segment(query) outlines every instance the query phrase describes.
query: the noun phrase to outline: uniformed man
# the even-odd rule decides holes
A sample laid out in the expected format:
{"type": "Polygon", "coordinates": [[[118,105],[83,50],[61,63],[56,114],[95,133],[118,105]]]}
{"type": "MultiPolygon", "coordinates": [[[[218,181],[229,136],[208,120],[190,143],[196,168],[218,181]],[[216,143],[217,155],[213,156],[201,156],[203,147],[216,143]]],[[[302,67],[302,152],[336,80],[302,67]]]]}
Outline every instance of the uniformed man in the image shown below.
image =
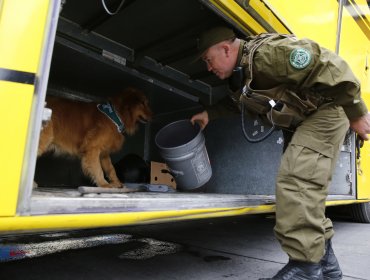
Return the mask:
{"type": "MultiPolygon", "coordinates": [[[[350,126],[362,139],[367,140],[370,132],[370,117],[365,104],[360,95],[360,83],[355,77],[347,63],[336,54],[307,39],[300,40],[291,35],[265,34],[249,37],[244,40],[237,38],[231,29],[224,27],[217,27],[203,33],[198,41],[199,54],[207,66],[208,71],[211,71],[221,79],[229,79],[235,67],[243,67],[245,77],[237,99],[232,99],[243,103],[248,110],[258,114],[265,114],[268,120],[285,131],[284,137],[293,131],[285,147],[276,181],[276,217],[275,234],[283,249],[289,256],[289,263],[273,277],[263,279],[342,279],[342,272],[331,246],[331,239],[334,233],[332,223],[325,215],[325,202],[328,192],[328,186],[346,133],[350,126]]],[[[219,110],[208,109],[193,116],[191,122],[198,122],[203,129],[219,110]]],[[[223,102],[214,106],[219,107],[223,102]]]]}

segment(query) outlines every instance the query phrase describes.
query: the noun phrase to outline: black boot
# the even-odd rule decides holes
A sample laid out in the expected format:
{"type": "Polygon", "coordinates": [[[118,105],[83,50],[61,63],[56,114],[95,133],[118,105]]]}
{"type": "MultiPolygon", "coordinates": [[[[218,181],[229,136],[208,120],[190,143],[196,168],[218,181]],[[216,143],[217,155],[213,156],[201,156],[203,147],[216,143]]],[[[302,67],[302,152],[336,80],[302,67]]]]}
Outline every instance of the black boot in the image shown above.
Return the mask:
{"type": "Polygon", "coordinates": [[[330,239],[326,241],[325,246],[325,254],[321,260],[320,263],[322,267],[323,275],[325,280],[338,280],[342,279],[342,272],[340,268],[339,264],[332,248],[331,241],[330,239]]]}
{"type": "Polygon", "coordinates": [[[324,280],[322,270],[320,263],[312,263],[290,260],[289,260],[288,264],[283,267],[274,277],[270,278],[260,278],[260,280],[274,280],[272,279],[279,280],[324,280]]]}

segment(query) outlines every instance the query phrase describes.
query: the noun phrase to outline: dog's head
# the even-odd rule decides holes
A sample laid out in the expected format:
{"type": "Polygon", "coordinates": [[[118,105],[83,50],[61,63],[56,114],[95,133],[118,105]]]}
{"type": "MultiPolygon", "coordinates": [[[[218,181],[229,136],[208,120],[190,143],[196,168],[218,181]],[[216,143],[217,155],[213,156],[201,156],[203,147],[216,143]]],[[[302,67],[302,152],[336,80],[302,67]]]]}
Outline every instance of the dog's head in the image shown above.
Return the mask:
{"type": "Polygon", "coordinates": [[[113,103],[116,109],[119,113],[126,128],[127,134],[131,135],[137,130],[139,122],[144,123],[150,121],[152,116],[152,112],[149,106],[149,103],[147,98],[143,92],[137,89],[133,88],[126,88],[122,93],[112,99],[113,103]]]}

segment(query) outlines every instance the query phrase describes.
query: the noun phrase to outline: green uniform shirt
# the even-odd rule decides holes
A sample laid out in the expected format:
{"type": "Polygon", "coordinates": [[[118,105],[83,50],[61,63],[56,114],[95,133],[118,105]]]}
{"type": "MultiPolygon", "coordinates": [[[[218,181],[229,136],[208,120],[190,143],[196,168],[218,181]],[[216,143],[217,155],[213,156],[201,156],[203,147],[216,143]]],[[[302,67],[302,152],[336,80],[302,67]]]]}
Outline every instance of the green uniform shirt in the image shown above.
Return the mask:
{"type": "MultiPolygon", "coordinates": [[[[280,85],[285,85],[291,89],[293,88],[297,93],[303,92],[328,99],[332,99],[334,103],[343,107],[348,119],[353,120],[366,114],[367,110],[366,106],[360,95],[360,83],[354,75],[349,66],[342,58],[331,51],[320,46],[314,41],[307,39],[299,40],[292,36],[288,37],[281,37],[277,40],[268,41],[257,48],[253,57],[253,79],[249,88],[256,90],[264,90],[276,87],[280,85]]],[[[210,119],[220,116],[224,116],[229,110],[225,108],[221,109],[227,101],[223,100],[213,108],[207,108],[210,119]]],[[[249,37],[246,42],[242,40],[238,56],[238,66],[246,67],[245,61],[241,61],[245,50],[242,46],[249,41],[253,42],[254,37],[249,37]]]]}

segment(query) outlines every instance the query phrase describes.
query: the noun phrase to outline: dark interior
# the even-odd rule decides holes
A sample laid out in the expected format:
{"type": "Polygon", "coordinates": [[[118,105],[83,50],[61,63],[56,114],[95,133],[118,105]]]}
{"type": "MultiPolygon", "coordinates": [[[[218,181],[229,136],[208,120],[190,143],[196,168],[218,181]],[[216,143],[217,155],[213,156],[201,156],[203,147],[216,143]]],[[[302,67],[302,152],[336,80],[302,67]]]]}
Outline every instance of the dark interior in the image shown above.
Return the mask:
{"type": "MultiPolygon", "coordinates": [[[[167,85],[162,87],[171,88],[175,93],[196,96],[209,101],[214,96],[223,95],[227,83],[219,79],[207,71],[202,61],[193,61],[197,51],[197,39],[202,30],[217,25],[231,25],[210,9],[209,5],[196,0],[160,0],[156,1],[144,0],[125,0],[117,14],[109,15],[104,9],[101,1],[91,1],[87,0],[73,1],[67,0],[63,6],[60,16],[50,81],[53,84],[59,84],[62,79],[63,86],[96,95],[105,95],[118,90],[124,85],[131,84],[146,89],[149,85],[150,91],[154,91],[152,82],[148,82],[148,78],[167,85]],[[104,65],[108,58],[109,54],[114,54],[116,59],[122,62],[115,65],[104,65]],[[96,60],[101,60],[98,66],[96,60]]],[[[123,0],[104,0],[105,6],[114,12],[123,0]]]]}
{"type": "MultiPolygon", "coordinates": [[[[147,161],[163,161],[154,142],[155,134],[168,123],[182,119],[188,119],[195,113],[203,110],[199,103],[212,104],[227,94],[229,88],[228,81],[222,81],[207,70],[203,61],[193,61],[197,51],[197,38],[203,30],[216,25],[230,25],[238,33],[237,27],[217,13],[207,1],[189,0],[125,0],[120,10],[113,16],[106,14],[101,1],[82,0],[76,1],[68,0],[63,4],[58,25],[50,72],[48,94],[84,100],[99,100],[114,94],[128,86],[133,86],[143,90],[149,98],[154,117],[149,127],[142,126],[139,132],[128,138],[121,152],[112,156],[113,162],[117,162],[125,155],[134,153],[142,157],[147,161]]],[[[268,141],[271,145],[251,145],[243,138],[240,127],[240,117],[215,121],[205,130],[206,144],[214,173],[211,180],[201,191],[221,193],[273,194],[274,179],[281,151],[281,145],[275,145],[281,134],[275,132],[268,141]],[[261,182],[260,177],[266,178],[261,182]]],[[[73,187],[91,184],[82,174],[79,159],[55,157],[51,155],[45,155],[38,159],[35,178],[39,185],[50,187],[54,186],[73,187]]],[[[112,12],[116,10],[123,0],[105,0],[105,4],[112,12]]]]}

